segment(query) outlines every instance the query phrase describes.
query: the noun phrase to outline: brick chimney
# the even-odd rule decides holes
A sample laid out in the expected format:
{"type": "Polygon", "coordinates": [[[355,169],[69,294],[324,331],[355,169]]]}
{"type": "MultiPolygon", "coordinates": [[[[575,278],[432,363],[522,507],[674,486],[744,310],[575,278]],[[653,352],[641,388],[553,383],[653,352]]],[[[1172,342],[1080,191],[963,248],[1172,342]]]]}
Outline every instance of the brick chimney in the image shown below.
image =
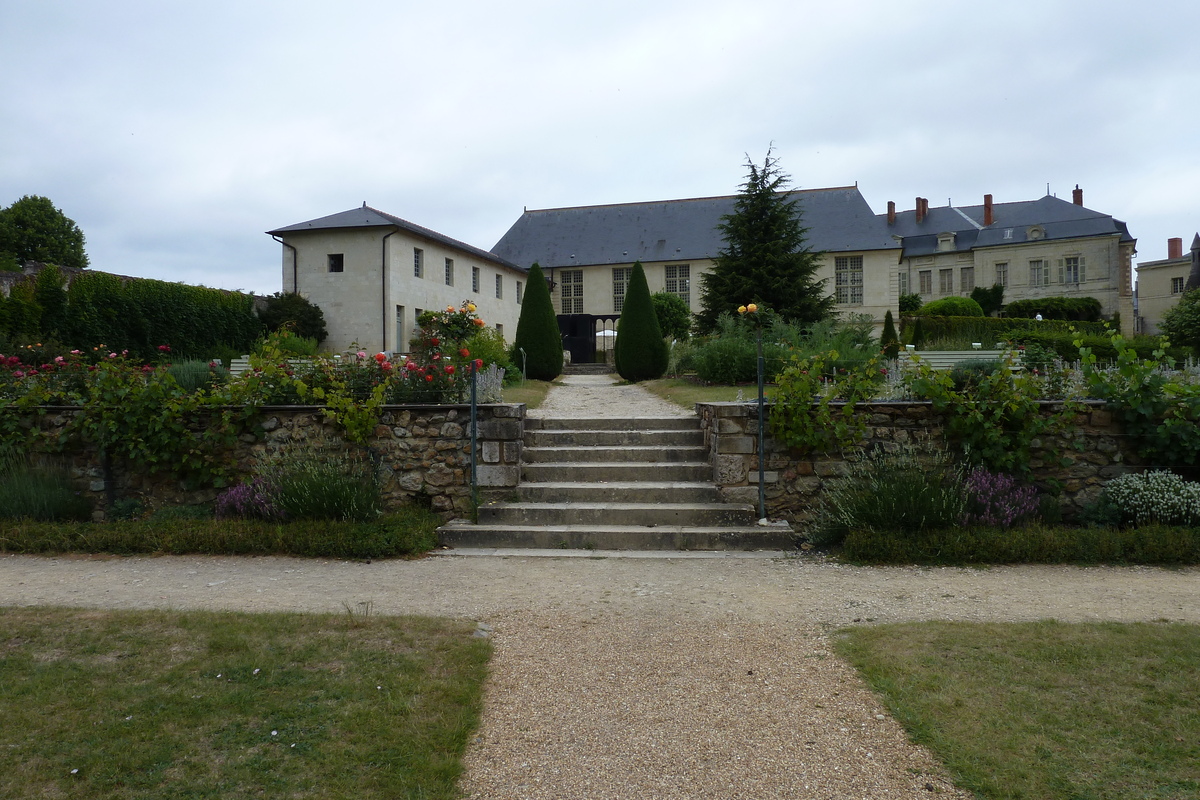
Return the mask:
{"type": "Polygon", "coordinates": [[[1073,192],[1073,203],[1079,206],[1083,206],[1083,190],[1077,184],[1073,192]]]}
{"type": "Polygon", "coordinates": [[[983,199],[984,211],[984,219],[983,224],[985,227],[994,224],[993,197],[991,194],[985,194],[983,199]]]}
{"type": "Polygon", "coordinates": [[[1183,254],[1182,245],[1182,238],[1170,238],[1168,241],[1168,259],[1175,259],[1182,258],[1183,254]]]}
{"type": "Polygon", "coordinates": [[[919,223],[923,222],[924,218],[924,213],[922,205],[922,198],[918,196],[915,199],[915,212],[916,222],[919,223]]]}
{"type": "Polygon", "coordinates": [[[887,221],[888,225],[893,225],[896,220],[896,205],[894,201],[888,201],[887,208],[887,221]]]}

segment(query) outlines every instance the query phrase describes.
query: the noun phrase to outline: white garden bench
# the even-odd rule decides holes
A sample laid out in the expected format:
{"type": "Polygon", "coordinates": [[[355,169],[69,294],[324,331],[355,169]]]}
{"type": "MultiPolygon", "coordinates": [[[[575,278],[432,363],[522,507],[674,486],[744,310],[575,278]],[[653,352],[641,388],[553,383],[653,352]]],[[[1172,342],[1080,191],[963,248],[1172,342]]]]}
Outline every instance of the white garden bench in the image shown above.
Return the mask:
{"type": "MultiPolygon", "coordinates": [[[[962,363],[970,361],[989,360],[1001,361],[1007,358],[1010,351],[1006,350],[973,350],[943,351],[917,351],[901,350],[899,354],[899,361],[902,366],[911,366],[914,362],[914,357],[918,358],[921,363],[927,365],[935,370],[950,370],[962,363]]],[[[1018,356],[1010,367],[1011,371],[1015,372],[1021,369],[1020,357],[1018,356]]]]}

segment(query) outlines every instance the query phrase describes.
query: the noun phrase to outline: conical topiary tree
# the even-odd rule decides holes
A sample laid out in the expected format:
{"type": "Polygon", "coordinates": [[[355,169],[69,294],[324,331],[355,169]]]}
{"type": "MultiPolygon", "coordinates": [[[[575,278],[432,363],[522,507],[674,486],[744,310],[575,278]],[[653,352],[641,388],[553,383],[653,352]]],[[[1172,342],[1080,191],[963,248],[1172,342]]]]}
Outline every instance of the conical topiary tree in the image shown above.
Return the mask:
{"type": "Polygon", "coordinates": [[[549,290],[538,263],[535,262],[530,269],[514,342],[515,362],[518,366],[524,365],[526,377],[538,380],[551,381],[562,373],[563,363],[563,351],[561,335],[549,290]]]}
{"type": "Polygon", "coordinates": [[[889,309],[885,315],[884,326],[881,338],[881,344],[882,350],[887,357],[893,359],[897,357],[900,345],[899,339],[897,335],[892,314],[889,309]]]}
{"type": "Polygon", "coordinates": [[[618,323],[618,334],[614,352],[616,370],[623,379],[634,382],[660,377],[666,371],[669,353],[659,327],[642,265],[637,261],[633,267],[625,295],[622,313],[618,323]]]}

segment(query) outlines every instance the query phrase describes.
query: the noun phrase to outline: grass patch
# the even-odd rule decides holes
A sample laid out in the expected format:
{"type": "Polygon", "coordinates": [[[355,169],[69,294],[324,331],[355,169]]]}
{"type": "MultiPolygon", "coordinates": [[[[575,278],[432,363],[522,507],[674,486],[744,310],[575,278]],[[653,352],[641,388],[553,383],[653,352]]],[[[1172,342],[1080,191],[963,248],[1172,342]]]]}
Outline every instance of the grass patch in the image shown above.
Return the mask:
{"type": "Polygon", "coordinates": [[[477,724],[490,645],[472,635],[473,625],[457,621],[363,615],[227,614],[196,612],[116,612],[0,608],[0,797],[176,798],[281,797],[304,798],[454,798],[466,742],[477,724]]]}
{"type": "Polygon", "coordinates": [[[1194,679],[1200,668],[1200,626],[1176,624],[1067,624],[1045,622],[1022,624],[918,623],[851,629],[838,636],[838,649],[854,664],[915,741],[926,746],[948,767],[958,785],[986,799],[1047,798],[1175,798],[1200,797],[1200,685],[1194,679]]]}
{"type": "MultiPolygon", "coordinates": [[[[693,410],[696,402],[736,402],[740,391],[743,401],[757,401],[757,385],[738,385],[705,384],[685,378],[662,378],[643,382],[640,385],[661,398],[688,410],[693,410]]],[[[773,397],[776,386],[767,384],[764,388],[764,394],[768,401],[773,397]]]]}
{"type": "Polygon", "coordinates": [[[367,522],[348,522],[336,520],[299,520],[280,522],[240,519],[217,520],[175,514],[157,515],[151,519],[85,523],[42,522],[26,519],[5,522],[0,528],[0,552],[26,553],[201,554],[224,555],[286,555],[335,558],[384,558],[424,553],[437,545],[436,530],[442,519],[424,508],[409,507],[367,522]]]}
{"type": "Polygon", "coordinates": [[[553,384],[552,382],[529,379],[510,386],[504,386],[501,391],[504,403],[524,403],[528,409],[536,409],[541,405],[553,384]]]}

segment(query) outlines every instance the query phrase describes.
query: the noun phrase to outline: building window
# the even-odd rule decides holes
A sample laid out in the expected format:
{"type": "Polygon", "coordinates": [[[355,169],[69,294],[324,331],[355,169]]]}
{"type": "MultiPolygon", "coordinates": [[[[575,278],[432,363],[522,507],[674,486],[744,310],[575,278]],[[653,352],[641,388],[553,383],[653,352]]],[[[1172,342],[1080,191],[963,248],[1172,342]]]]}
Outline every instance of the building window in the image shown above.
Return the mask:
{"type": "Polygon", "coordinates": [[[327,256],[328,272],[333,273],[342,273],[344,270],[344,254],[330,254],[327,256]]]}
{"type": "Polygon", "coordinates": [[[414,248],[414,256],[413,260],[414,266],[414,277],[419,278],[423,278],[424,272],[424,267],[423,250],[419,248],[414,248]]]}
{"type": "Polygon", "coordinates": [[[495,327],[497,333],[502,337],[503,337],[503,324],[496,324],[495,327]]]}
{"type": "Polygon", "coordinates": [[[923,270],[919,272],[919,293],[922,295],[932,295],[932,270],[923,270]]]}
{"type": "Polygon", "coordinates": [[[953,294],[953,269],[941,269],[939,272],[939,293],[942,295],[948,295],[953,294]]]}
{"type": "Polygon", "coordinates": [[[404,326],[404,316],[405,308],[401,305],[395,305],[395,330],[394,349],[399,352],[404,350],[408,347],[405,338],[407,331],[404,326]]]}
{"type": "Polygon", "coordinates": [[[523,283],[520,281],[516,281],[516,301],[518,305],[522,304],[523,300],[523,283]]]}
{"type": "Polygon", "coordinates": [[[1060,277],[1060,282],[1066,284],[1076,284],[1084,282],[1085,279],[1083,261],[1082,257],[1076,256],[1071,257],[1067,257],[1062,260],[1062,269],[1060,277]]]}
{"type": "Polygon", "coordinates": [[[1171,279],[1171,294],[1179,294],[1183,293],[1185,285],[1185,279],[1182,277],[1176,277],[1171,279]]]}
{"type": "Polygon", "coordinates": [[[445,258],[445,269],[444,278],[446,286],[454,286],[454,261],[450,258],[445,258]]]}
{"type": "Polygon", "coordinates": [[[503,276],[497,273],[495,283],[495,296],[498,300],[503,298],[503,276]]]}
{"type": "Polygon", "coordinates": [[[472,267],[472,290],[475,294],[480,292],[481,276],[480,268],[476,267],[472,267]]]}
{"type": "Polygon", "coordinates": [[[566,314],[583,314],[583,270],[563,270],[560,274],[560,282],[559,286],[561,313],[566,314]]]}
{"type": "Polygon", "coordinates": [[[631,268],[613,268],[612,272],[613,284],[613,313],[618,314],[622,313],[624,300],[632,270],[631,268]]]}
{"type": "Polygon", "coordinates": [[[994,283],[1007,288],[1008,282],[1008,263],[1006,262],[995,263],[995,276],[994,283]]]}
{"type": "Polygon", "coordinates": [[[1049,273],[1045,261],[1040,259],[1036,259],[1029,262],[1030,286],[1049,286],[1049,273]]]}
{"type": "Polygon", "coordinates": [[[960,289],[964,294],[968,294],[975,289],[974,267],[963,267],[960,271],[960,289]]]}
{"type": "Polygon", "coordinates": [[[909,293],[909,274],[906,272],[898,273],[898,293],[901,297],[909,293]]]}
{"type": "Polygon", "coordinates": [[[665,265],[665,291],[681,298],[690,310],[690,265],[685,264],[681,265],[665,265]]]}
{"type": "Polygon", "coordinates": [[[861,305],[863,301],[863,256],[844,256],[835,258],[835,285],[836,303],[843,304],[861,305]]]}

